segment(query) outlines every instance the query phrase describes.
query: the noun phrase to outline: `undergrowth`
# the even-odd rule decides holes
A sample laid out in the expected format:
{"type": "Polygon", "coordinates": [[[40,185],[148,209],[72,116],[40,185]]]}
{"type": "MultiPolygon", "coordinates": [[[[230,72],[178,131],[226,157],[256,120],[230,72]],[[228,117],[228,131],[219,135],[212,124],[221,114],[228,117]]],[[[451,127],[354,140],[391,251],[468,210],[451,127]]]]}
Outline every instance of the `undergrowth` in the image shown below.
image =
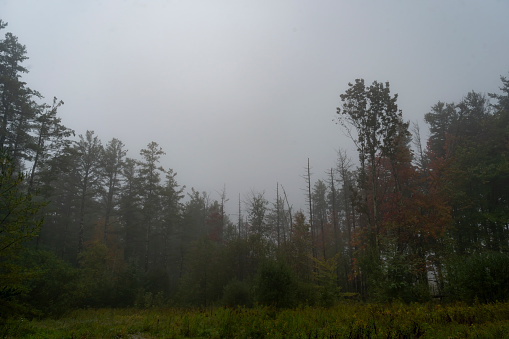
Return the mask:
{"type": "Polygon", "coordinates": [[[60,318],[34,319],[14,319],[4,320],[0,325],[0,336],[8,338],[187,338],[289,338],[467,338],[471,337],[494,338],[503,338],[505,333],[509,333],[509,303],[478,304],[474,305],[458,304],[450,305],[428,304],[414,304],[410,305],[395,303],[385,305],[354,303],[340,303],[330,308],[306,307],[291,309],[280,309],[259,306],[251,308],[201,308],[197,309],[175,308],[127,309],[100,309],[76,310],[60,318]]]}

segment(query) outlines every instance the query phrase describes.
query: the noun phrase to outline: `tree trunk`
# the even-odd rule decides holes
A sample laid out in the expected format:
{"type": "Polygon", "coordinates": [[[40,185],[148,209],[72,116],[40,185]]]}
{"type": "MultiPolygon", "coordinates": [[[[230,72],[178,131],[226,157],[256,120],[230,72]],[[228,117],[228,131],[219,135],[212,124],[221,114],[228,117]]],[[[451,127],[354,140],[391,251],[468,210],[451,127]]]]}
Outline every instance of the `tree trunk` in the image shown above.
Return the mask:
{"type": "Polygon", "coordinates": [[[311,190],[310,169],[310,162],[308,157],[307,172],[308,196],[309,208],[310,224],[311,232],[312,250],[312,254],[314,258],[317,258],[316,240],[315,227],[314,229],[313,218],[312,197],[311,190]]]}

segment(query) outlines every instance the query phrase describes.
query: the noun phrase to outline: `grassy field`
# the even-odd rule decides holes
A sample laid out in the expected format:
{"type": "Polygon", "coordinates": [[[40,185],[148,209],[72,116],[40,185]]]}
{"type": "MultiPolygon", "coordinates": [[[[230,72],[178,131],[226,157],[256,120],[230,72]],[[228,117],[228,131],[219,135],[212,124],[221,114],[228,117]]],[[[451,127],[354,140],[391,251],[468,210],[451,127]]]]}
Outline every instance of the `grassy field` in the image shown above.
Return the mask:
{"type": "Polygon", "coordinates": [[[509,332],[509,303],[502,303],[479,305],[395,304],[390,305],[350,304],[344,303],[331,308],[308,307],[278,310],[266,307],[244,308],[218,308],[196,309],[165,308],[161,309],[117,309],[77,310],[57,319],[28,320],[24,319],[11,319],[0,327],[2,337],[15,338],[189,338],[377,338],[506,338],[509,332]]]}

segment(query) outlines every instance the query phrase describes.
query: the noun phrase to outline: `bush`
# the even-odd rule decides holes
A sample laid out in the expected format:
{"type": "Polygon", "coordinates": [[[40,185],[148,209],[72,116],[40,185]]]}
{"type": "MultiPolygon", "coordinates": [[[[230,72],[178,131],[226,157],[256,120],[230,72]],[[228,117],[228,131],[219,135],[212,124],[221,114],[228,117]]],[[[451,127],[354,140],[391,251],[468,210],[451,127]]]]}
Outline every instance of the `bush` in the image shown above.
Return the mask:
{"type": "Polygon", "coordinates": [[[143,284],[143,273],[138,266],[134,263],[129,263],[125,268],[119,272],[118,277],[115,281],[115,294],[112,300],[112,307],[125,307],[134,306],[137,300],[139,290],[142,289],[143,284]]]}
{"type": "Polygon", "coordinates": [[[336,271],[338,264],[337,260],[339,255],[333,257],[328,259],[323,258],[321,259],[317,258],[313,258],[315,269],[314,276],[317,283],[316,288],[318,292],[318,300],[320,305],[325,307],[329,307],[333,306],[335,302],[339,299],[340,287],[337,286],[337,281],[336,271]]]}
{"type": "Polygon", "coordinates": [[[81,300],[78,306],[83,307],[104,307],[111,304],[115,296],[115,289],[114,274],[108,264],[108,248],[102,242],[92,242],[85,250],[79,254],[80,267],[79,270],[80,274],[78,288],[81,300]]]}
{"type": "Polygon", "coordinates": [[[251,291],[250,287],[248,283],[244,282],[234,279],[227,284],[224,288],[222,301],[223,305],[228,306],[242,306],[251,307],[253,304],[253,300],[251,291]]]}
{"type": "Polygon", "coordinates": [[[297,303],[301,306],[309,305],[310,306],[314,306],[319,304],[320,296],[320,292],[316,285],[312,283],[302,282],[298,282],[296,288],[296,295],[295,295],[297,303]]]}
{"type": "Polygon", "coordinates": [[[426,302],[430,300],[430,295],[426,273],[419,258],[413,259],[409,255],[401,253],[397,250],[397,245],[386,240],[385,245],[386,249],[383,260],[374,252],[368,253],[361,259],[360,266],[364,271],[367,280],[369,299],[376,302],[383,303],[397,301],[401,301],[406,303],[417,302],[426,302]]]}
{"type": "Polygon", "coordinates": [[[154,295],[152,292],[147,292],[142,289],[140,289],[136,295],[134,303],[134,307],[145,309],[156,307],[160,308],[165,306],[167,303],[164,293],[161,291],[154,295]]]}
{"type": "Polygon", "coordinates": [[[457,257],[450,260],[447,266],[447,280],[445,290],[449,298],[453,300],[459,300],[471,303],[475,301],[486,303],[491,302],[509,300],[509,257],[507,254],[494,252],[473,254],[468,257],[457,257]]]}
{"type": "Polygon", "coordinates": [[[76,289],[78,281],[78,270],[73,267],[50,252],[45,251],[27,250],[22,259],[21,265],[34,272],[30,280],[26,281],[29,291],[26,297],[26,302],[45,315],[60,315],[76,306],[79,298],[76,289]]]}
{"type": "Polygon", "coordinates": [[[290,268],[283,262],[267,261],[259,268],[256,280],[256,291],[257,301],[261,304],[278,307],[291,307],[295,305],[296,278],[294,276],[290,268]]]}
{"type": "Polygon", "coordinates": [[[36,237],[40,230],[43,221],[39,211],[45,204],[26,192],[23,186],[25,176],[19,172],[15,162],[8,154],[8,150],[0,146],[0,318],[15,314],[29,314],[35,312],[22,300],[29,291],[27,281],[32,280],[32,276],[36,273],[32,268],[28,268],[18,263],[24,252],[23,244],[36,237]]]}

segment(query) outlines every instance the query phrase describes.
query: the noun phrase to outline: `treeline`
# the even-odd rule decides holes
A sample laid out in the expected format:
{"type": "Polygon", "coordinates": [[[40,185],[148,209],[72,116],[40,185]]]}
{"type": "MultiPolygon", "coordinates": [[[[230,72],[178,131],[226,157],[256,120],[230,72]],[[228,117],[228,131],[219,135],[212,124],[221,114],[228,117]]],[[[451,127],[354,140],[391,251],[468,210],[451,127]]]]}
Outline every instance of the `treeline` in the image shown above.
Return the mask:
{"type": "MultiPolygon", "coordinates": [[[[10,32],[0,42],[0,161],[2,174],[0,186],[0,313],[56,314],[75,307],[182,305],[251,305],[258,303],[289,307],[301,304],[330,305],[342,298],[384,301],[426,301],[432,298],[487,302],[509,298],[509,80],[502,77],[501,94],[468,93],[459,103],[436,103],[425,116],[431,135],[423,146],[418,127],[405,122],[387,83],[366,84],[359,78],[340,96],[341,104],[337,111],[338,123],[351,138],[360,156],[356,167],[343,150],[338,152],[337,165],[317,181],[307,169],[307,211],[293,211],[283,187],[276,183],[276,201],[268,201],[262,193],[254,192],[242,203],[239,196],[237,219],[232,220],[223,210],[228,197],[224,191],[218,200],[194,189],[186,194],[174,171],[159,166],[164,150],[155,142],[148,143],[136,159],[128,158],[124,143],[116,138],[104,143],[91,130],[75,137],[74,131],[63,125],[57,113],[63,102],[55,99],[49,105],[22,80],[26,50],[10,32]]],[[[7,25],[0,21],[1,30],[7,25]]]]}

